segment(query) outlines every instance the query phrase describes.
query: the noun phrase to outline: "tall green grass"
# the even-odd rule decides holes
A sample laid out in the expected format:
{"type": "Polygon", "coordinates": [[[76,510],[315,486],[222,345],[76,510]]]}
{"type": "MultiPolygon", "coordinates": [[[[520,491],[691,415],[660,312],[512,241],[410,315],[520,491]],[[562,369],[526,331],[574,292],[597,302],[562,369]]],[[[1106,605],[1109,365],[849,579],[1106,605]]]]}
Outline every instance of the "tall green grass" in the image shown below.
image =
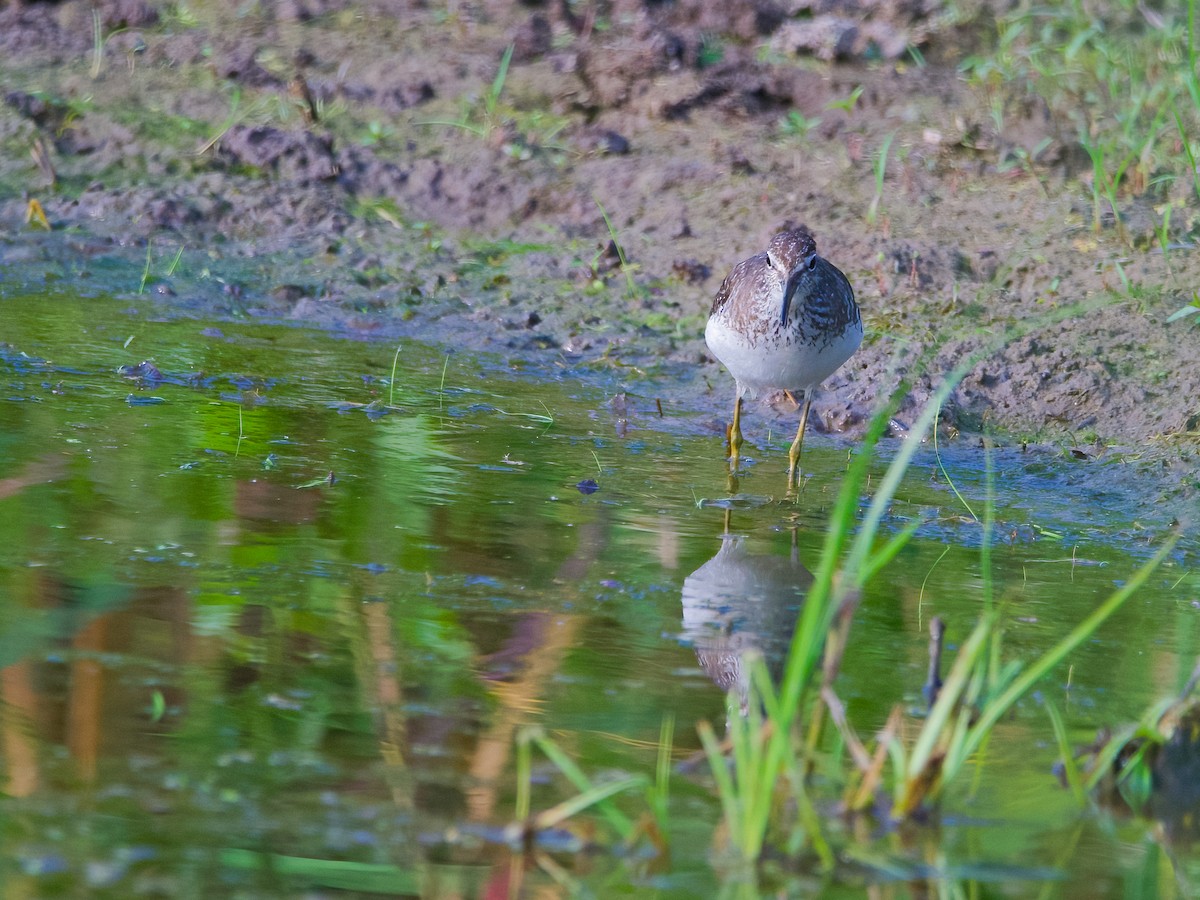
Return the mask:
{"type": "MultiPolygon", "coordinates": [[[[899,737],[904,712],[898,705],[871,750],[860,739],[836,695],[836,679],[862,589],[891,562],[916,530],[917,523],[890,535],[883,531],[883,520],[918,449],[933,426],[941,405],[974,361],[969,359],[945,380],[909,432],[869,500],[864,500],[872,458],[902,389],[874,419],[862,449],[847,472],[829,522],[820,562],[795,630],[781,682],[774,686],[759,663],[751,676],[752,700],[744,717],[737,699],[730,697],[728,734],[723,746],[709,725],[699,728],[732,848],[745,863],[755,863],[769,850],[786,853],[809,852],[828,868],[837,857],[815,811],[827,803],[830,786],[839,788],[847,812],[877,808],[880,792],[890,795],[890,816],[899,822],[939,806],[947,790],[978,757],[1000,719],[1142,586],[1176,543],[1169,539],[1155,556],[1050,649],[1029,663],[1003,657],[1004,609],[994,604],[986,575],[984,613],[956,655],[941,691],[912,742],[899,737]],[[831,774],[826,764],[820,788],[811,778],[831,742],[848,749],[842,770],[831,774]],[[834,722],[837,734],[829,734],[828,722],[834,722]]],[[[984,515],[981,566],[989,572],[992,508],[990,501],[984,515]]]]}
{"type": "MultiPolygon", "coordinates": [[[[896,450],[882,478],[873,476],[878,445],[908,385],[902,383],[873,420],[844,477],[828,520],[820,558],[793,633],[781,679],[774,683],[761,660],[750,660],[749,703],[730,692],[724,740],[705,721],[697,725],[722,820],[716,828],[741,886],[753,891],[760,861],[768,857],[806,858],[827,871],[835,869],[846,841],[830,831],[828,810],[836,803],[846,815],[881,812],[895,822],[913,821],[941,807],[950,789],[979,768],[988,743],[1001,720],[1138,591],[1174,547],[1177,538],[1167,539],[1157,553],[1045,652],[1029,660],[1009,656],[1003,642],[1008,609],[994,598],[990,575],[994,508],[989,464],[987,502],[982,509],[981,569],[984,574],[983,607],[977,623],[960,645],[927,715],[913,728],[899,697],[881,731],[869,742],[861,739],[837,693],[843,650],[847,646],[864,588],[888,567],[919,527],[919,521],[894,531],[884,524],[898,491],[944,404],[987,348],[947,375],[896,450]]],[[[525,731],[518,754],[522,770],[517,819],[537,829],[592,808],[627,845],[653,832],[653,845],[663,854],[669,845],[670,728],[665,724],[654,774],[627,776],[603,783],[590,780],[538,730],[525,731]],[[579,793],[555,808],[531,817],[528,786],[530,744],[540,750],[579,793]],[[618,793],[640,793],[649,810],[643,829],[613,804],[618,793]]],[[[1084,796],[1095,780],[1074,770],[1067,774],[1077,796],[1084,796]]],[[[1047,737],[1065,741],[1062,720],[1051,708],[1047,737]]]]}
{"type": "Polygon", "coordinates": [[[1053,119],[1066,125],[1056,135],[1061,142],[1075,142],[1091,161],[1090,170],[1081,176],[1091,193],[1093,225],[1098,231],[1112,221],[1123,241],[1132,241],[1121,225],[1120,204],[1134,195],[1164,200],[1178,180],[1189,183],[1193,202],[1200,198],[1200,176],[1194,164],[1200,142],[1200,85],[1196,71],[1197,55],[1195,33],[1197,0],[1176,4],[1148,4],[1127,0],[1087,3],[1080,0],[1048,4],[1023,0],[996,18],[992,43],[965,60],[960,67],[970,82],[987,96],[995,132],[1002,136],[1013,118],[1025,114],[1031,95],[1042,101],[1053,119]]]}

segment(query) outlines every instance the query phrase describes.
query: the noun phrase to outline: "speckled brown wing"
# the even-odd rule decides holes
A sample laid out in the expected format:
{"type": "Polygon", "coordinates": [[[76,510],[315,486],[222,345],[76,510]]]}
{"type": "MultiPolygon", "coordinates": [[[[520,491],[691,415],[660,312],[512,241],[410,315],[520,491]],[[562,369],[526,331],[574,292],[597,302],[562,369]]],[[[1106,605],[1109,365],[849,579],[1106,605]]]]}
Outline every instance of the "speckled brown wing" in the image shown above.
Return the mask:
{"type": "Polygon", "coordinates": [[[722,282],[714,298],[710,312],[710,316],[717,315],[726,305],[729,300],[731,291],[730,286],[737,268],[736,266],[725,278],[722,282]]]}
{"type": "Polygon", "coordinates": [[[715,296],[710,312],[710,316],[715,315],[724,310],[730,300],[734,287],[743,284],[747,281],[746,271],[752,268],[769,265],[766,252],[748,258],[736,264],[721,284],[715,296]]]}

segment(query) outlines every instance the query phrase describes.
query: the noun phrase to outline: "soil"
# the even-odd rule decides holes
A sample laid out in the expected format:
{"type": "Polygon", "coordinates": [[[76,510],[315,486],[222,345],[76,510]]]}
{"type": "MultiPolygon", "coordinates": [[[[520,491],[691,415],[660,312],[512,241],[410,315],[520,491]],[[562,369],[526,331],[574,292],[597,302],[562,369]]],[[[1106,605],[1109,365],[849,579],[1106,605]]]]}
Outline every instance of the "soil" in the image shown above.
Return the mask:
{"type": "MultiPolygon", "coordinates": [[[[1192,300],[1200,265],[1189,242],[1165,254],[1156,238],[1162,217],[1137,196],[1094,229],[1090,166],[1065,119],[1030,96],[985,94],[959,75],[958,63],[985,44],[1001,0],[948,14],[936,0],[579,0],[364,0],[285,0],[271,4],[132,0],[13,3],[0,6],[0,261],[0,290],[66,278],[100,280],[114,258],[140,272],[150,247],[153,292],[164,302],[208,315],[261,315],[383,334],[409,334],[582,371],[609,371],[633,392],[710,411],[715,431],[731,406],[733,385],[702,343],[704,319],[723,274],[785,226],[803,223],[855,286],[868,334],[861,351],[818,393],[810,428],[857,435],[881,397],[904,384],[899,431],[956,366],[970,369],[946,405],[942,430],[1045,443],[1080,457],[1154,461],[1191,494],[1200,406],[1200,357],[1193,320],[1165,321],[1192,300]],[[48,215],[49,232],[23,224],[35,198],[48,215]]],[[[1171,190],[1174,231],[1185,235],[1198,209],[1183,178],[1171,190]]]]}

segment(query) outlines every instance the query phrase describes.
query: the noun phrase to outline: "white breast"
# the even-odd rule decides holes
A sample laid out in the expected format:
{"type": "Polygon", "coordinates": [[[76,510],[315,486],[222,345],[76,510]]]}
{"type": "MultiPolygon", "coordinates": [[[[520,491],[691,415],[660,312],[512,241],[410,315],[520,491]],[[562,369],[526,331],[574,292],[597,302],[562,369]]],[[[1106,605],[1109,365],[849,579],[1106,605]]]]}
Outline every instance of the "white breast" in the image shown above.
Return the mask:
{"type": "Polygon", "coordinates": [[[787,341],[781,332],[764,335],[752,346],[744,336],[731,329],[722,317],[713,316],[708,322],[705,333],[706,343],[714,355],[726,366],[737,382],[739,393],[752,397],[761,392],[783,390],[798,392],[813,388],[839,368],[860,346],[863,334],[861,322],[851,323],[841,335],[833,337],[823,336],[814,344],[787,341]]]}

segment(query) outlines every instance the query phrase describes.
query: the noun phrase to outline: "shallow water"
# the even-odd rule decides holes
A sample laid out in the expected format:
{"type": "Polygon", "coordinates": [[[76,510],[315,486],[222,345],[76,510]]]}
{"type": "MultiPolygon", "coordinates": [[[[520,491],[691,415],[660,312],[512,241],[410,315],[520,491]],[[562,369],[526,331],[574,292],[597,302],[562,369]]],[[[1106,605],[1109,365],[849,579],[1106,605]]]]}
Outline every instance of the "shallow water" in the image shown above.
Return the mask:
{"type": "MultiPolygon", "coordinates": [[[[780,501],[787,437],[755,452],[731,505],[712,412],[672,402],[670,384],[624,392],[619,373],[553,361],[541,369],[404,339],[398,344],[266,323],[168,318],[148,300],[9,293],[0,300],[0,648],[4,774],[4,881],[32,894],[85,890],[106,895],[265,895],[295,892],[306,883],[246,866],[239,850],[390,865],[436,879],[426,895],[477,895],[511,876],[500,829],[513,818],[516,733],[539,723],[586,772],[651,772],[661,723],[673,715],[678,756],[698,749],[695,722],[724,718],[723,696],[696,660],[717,671],[750,646],[776,651],[786,639],[852,446],[812,437],[803,462],[810,478],[798,503],[780,501]],[[751,583],[753,601],[730,587],[751,583]]],[[[1152,895],[1171,865],[1144,822],[1076,811],[1049,771],[1057,753],[1041,697],[1052,697],[1081,743],[1183,686],[1197,652],[1196,593],[1180,552],[1094,639],[1051,676],[992,737],[977,782],[955,790],[941,826],[912,834],[879,833],[861,844],[862,882],[899,896],[924,884],[1054,896],[1125,896],[1131,884],[1152,895]]],[[[994,454],[997,526],[991,580],[1011,613],[1006,650],[1021,660],[1051,646],[1156,549],[1173,513],[1141,509],[1125,474],[1005,449],[994,454]]],[[[966,635],[984,602],[977,521],[987,491],[983,450],[966,444],[923,450],[890,513],[889,528],[923,520],[918,536],[872,586],[859,609],[839,691],[862,735],[872,734],[895,703],[919,707],[930,616],[946,618],[951,646],[966,635]]],[[[719,878],[709,861],[718,807],[698,777],[674,781],[672,865],[661,870],[617,854],[569,853],[587,833],[563,834],[556,865],[597,896],[629,888],[692,896],[714,893],[719,878]]],[[[535,753],[535,808],[573,793],[535,753]]],[[[861,883],[802,882],[808,891],[854,896],[861,883]]],[[[547,870],[532,870],[525,886],[554,884],[547,870]]]]}

